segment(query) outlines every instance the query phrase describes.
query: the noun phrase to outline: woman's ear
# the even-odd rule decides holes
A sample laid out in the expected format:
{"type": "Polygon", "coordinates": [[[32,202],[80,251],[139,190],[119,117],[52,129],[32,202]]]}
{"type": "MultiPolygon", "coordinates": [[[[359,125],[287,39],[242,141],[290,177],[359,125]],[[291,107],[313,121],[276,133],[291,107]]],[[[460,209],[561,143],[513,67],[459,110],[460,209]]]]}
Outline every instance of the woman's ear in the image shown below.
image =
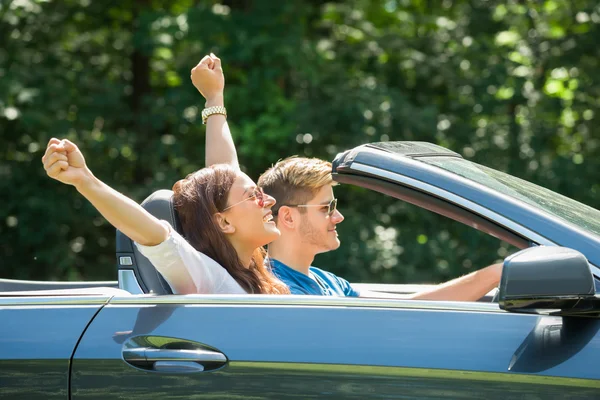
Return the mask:
{"type": "Polygon", "coordinates": [[[292,212],[292,208],[285,206],[281,206],[278,211],[277,216],[277,223],[278,227],[285,227],[289,229],[293,229],[296,224],[296,215],[292,212]]]}
{"type": "Polygon", "coordinates": [[[219,228],[223,233],[228,234],[232,234],[235,232],[235,228],[226,218],[222,213],[216,213],[215,216],[215,220],[219,228]]]}

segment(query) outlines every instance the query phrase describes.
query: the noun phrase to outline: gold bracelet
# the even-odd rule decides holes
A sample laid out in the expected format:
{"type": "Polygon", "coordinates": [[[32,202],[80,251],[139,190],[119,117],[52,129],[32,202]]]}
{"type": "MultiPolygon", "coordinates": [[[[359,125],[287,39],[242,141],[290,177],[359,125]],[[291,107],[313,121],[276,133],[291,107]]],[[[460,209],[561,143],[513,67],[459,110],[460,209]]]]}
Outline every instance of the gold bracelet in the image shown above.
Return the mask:
{"type": "Polygon", "coordinates": [[[208,117],[215,114],[220,114],[225,116],[226,117],[227,116],[227,112],[225,107],[223,106],[211,106],[213,107],[204,108],[201,113],[202,121],[203,124],[206,124],[208,117]]]}

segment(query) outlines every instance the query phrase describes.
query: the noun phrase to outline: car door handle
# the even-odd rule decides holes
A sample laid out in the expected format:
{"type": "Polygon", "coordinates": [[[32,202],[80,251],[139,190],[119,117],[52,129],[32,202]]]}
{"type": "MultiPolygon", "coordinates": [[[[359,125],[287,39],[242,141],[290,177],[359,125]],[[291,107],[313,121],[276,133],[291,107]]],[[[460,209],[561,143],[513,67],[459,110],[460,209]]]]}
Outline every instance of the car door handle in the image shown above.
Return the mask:
{"type": "Polygon", "coordinates": [[[217,351],[204,349],[165,349],[146,347],[136,347],[123,349],[123,359],[130,364],[143,369],[165,372],[199,372],[217,369],[227,363],[227,358],[224,354],[217,351]]]}

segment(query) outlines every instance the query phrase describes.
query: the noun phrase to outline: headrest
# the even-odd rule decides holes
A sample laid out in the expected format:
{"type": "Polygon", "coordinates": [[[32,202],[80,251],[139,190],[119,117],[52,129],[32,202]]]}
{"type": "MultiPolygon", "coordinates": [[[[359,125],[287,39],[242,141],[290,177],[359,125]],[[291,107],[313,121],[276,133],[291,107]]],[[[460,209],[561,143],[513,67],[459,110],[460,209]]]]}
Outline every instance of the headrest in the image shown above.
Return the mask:
{"type": "Polygon", "coordinates": [[[153,193],[144,200],[141,204],[145,209],[160,220],[166,220],[178,233],[182,234],[182,229],[173,204],[173,191],[164,189],[162,189],[153,193]]]}

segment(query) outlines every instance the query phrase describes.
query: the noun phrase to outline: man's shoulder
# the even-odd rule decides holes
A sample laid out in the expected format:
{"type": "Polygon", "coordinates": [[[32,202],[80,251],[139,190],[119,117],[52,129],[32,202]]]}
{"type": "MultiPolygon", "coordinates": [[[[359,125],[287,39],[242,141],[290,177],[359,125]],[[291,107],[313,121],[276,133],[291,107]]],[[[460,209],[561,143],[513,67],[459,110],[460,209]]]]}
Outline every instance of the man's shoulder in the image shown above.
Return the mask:
{"type": "Polygon", "coordinates": [[[332,288],[337,295],[340,295],[354,297],[359,297],[360,293],[353,289],[351,285],[347,280],[343,278],[338,276],[331,272],[323,270],[319,268],[311,266],[309,270],[314,275],[318,277],[322,280],[326,282],[329,287],[332,288]]]}
{"type": "Polygon", "coordinates": [[[317,267],[311,266],[309,269],[309,271],[316,275],[332,280],[337,280],[342,279],[344,278],[339,277],[331,272],[322,269],[317,267]]]}

